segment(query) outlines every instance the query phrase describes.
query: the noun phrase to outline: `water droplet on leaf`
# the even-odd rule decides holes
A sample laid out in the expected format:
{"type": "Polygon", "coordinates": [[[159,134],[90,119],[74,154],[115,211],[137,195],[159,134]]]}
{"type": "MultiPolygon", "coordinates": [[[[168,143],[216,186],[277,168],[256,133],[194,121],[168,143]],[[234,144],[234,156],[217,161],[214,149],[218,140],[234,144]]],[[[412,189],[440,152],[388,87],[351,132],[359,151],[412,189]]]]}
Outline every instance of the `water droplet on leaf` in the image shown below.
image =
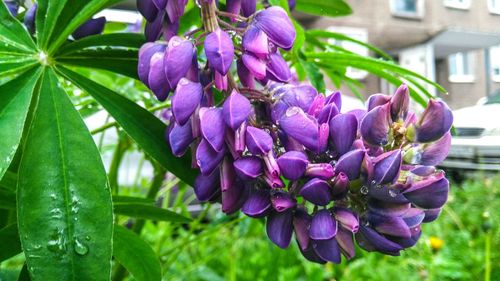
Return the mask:
{"type": "Polygon", "coordinates": [[[82,256],[87,254],[89,250],[87,246],[81,242],[77,237],[74,242],[75,242],[74,247],[75,252],[79,255],[83,255],[82,256]]]}

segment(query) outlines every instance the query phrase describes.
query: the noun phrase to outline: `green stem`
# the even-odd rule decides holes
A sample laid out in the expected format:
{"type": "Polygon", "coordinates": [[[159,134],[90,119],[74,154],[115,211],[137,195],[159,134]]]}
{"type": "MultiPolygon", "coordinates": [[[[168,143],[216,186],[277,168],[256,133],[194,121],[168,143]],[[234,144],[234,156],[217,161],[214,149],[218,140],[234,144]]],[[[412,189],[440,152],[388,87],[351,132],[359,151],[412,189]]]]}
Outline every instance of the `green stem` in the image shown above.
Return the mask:
{"type": "Polygon", "coordinates": [[[484,281],[491,281],[491,273],[492,269],[491,260],[491,235],[492,237],[491,231],[487,231],[485,239],[485,266],[484,281]]]}
{"type": "Polygon", "coordinates": [[[112,161],[110,165],[108,176],[110,185],[112,191],[114,191],[114,194],[118,194],[118,184],[119,168],[125,152],[128,149],[129,145],[126,136],[121,135],[118,131],[119,136],[119,140],[115,148],[113,155],[112,161]]]}

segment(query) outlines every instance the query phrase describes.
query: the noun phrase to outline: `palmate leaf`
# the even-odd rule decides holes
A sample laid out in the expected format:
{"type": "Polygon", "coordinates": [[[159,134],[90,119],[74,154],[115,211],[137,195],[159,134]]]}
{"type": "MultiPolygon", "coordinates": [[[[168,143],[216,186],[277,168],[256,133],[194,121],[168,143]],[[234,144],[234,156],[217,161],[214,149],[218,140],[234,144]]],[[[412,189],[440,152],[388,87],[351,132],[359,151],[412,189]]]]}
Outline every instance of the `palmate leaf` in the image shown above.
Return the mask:
{"type": "Polygon", "coordinates": [[[114,229],[113,241],[114,245],[113,255],[131,274],[135,280],[142,281],[152,281],[161,280],[161,268],[160,263],[155,253],[148,244],[141,239],[141,238],[131,231],[117,224],[114,229]]]}
{"type": "Polygon", "coordinates": [[[108,280],[110,273],[111,245],[113,221],[110,192],[104,168],[98,151],[83,121],[66,94],[59,85],[58,79],[52,69],[45,69],[39,91],[39,101],[27,137],[18,174],[17,208],[20,237],[32,277],[36,280],[53,280],[55,275],[60,280],[108,280]]]}
{"type": "Polygon", "coordinates": [[[108,112],[137,144],[148,154],[169,171],[188,184],[193,185],[198,171],[191,168],[191,158],[189,154],[181,158],[175,157],[166,143],[164,137],[166,126],[160,120],[145,109],[124,97],[105,87],[92,81],[85,77],[64,67],[59,67],[58,71],[69,80],[82,89],[94,97],[108,112]]]}
{"type": "Polygon", "coordinates": [[[107,48],[114,47],[135,49],[139,49],[144,42],[145,42],[145,38],[143,34],[131,33],[111,33],[113,34],[92,35],[73,42],[67,44],[62,46],[57,52],[56,57],[62,56],[89,49],[95,49],[101,47],[105,47],[107,48]]]}
{"type": "Polygon", "coordinates": [[[35,53],[36,47],[34,42],[30,36],[27,31],[18,20],[11,16],[3,0],[0,4],[0,54],[5,53],[20,53],[24,54],[29,53],[35,53]]]}
{"type": "Polygon", "coordinates": [[[345,16],[351,14],[352,10],[348,4],[343,0],[327,0],[323,1],[313,0],[296,0],[296,10],[306,13],[311,14],[322,16],[328,16],[332,17],[345,16]]]}

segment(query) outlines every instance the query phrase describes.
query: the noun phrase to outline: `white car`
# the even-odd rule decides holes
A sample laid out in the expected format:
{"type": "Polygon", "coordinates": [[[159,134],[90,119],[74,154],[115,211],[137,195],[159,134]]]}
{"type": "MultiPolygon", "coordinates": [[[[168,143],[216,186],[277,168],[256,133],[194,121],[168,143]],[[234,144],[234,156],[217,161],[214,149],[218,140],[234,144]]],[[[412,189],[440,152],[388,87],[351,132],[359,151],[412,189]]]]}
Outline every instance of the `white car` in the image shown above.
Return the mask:
{"type": "Polygon", "coordinates": [[[451,147],[448,158],[443,162],[441,166],[448,169],[459,170],[473,170],[500,171],[500,92],[495,95],[482,101],[477,105],[460,109],[453,112],[454,116],[454,129],[451,147]]]}

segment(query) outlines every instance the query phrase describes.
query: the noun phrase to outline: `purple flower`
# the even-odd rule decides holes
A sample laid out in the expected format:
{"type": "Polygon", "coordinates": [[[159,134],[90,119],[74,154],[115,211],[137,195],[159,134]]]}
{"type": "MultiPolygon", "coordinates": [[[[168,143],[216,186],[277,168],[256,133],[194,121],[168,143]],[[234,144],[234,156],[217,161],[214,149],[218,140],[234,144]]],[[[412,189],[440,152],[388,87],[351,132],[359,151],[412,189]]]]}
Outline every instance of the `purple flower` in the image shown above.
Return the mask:
{"type": "Polygon", "coordinates": [[[184,10],[188,0],[168,0],[166,7],[166,9],[169,19],[173,22],[177,22],[184,13],[184,10]]]}
{"type": "Polygon", "coordinates": [[[362,150],[358,149],[349,152],[343,155],[338,161],[335,167],[335,173],[344,173],[351,181],[356,179],[360,176],[362,163],[366,153],[362,150]]]}
{"type": "Polygon", "coordinates": [[[218,166],[222,160],[225,154],[224,149],[218,152],[212,148],[212,147],[207,140],[203,139],[198,146],[196,152],[196,156],[197,164],[200,168],[201,173],[205,175],[211,174],[218,166]]]}
{"type": "Polygon", "coordinates": [[[247,30],[244,34],[242,40],[242,45],[245,51],[249,52],[262,59],[265,59],[269,54],[269,43],[267,35],[260,29],[254,25],[250,25],[247,30]]]}
{"type": "Polygon", "coordinates": [[[324,209],[319,211],[314,215],[312,219],[310,228],[309,233],[310,238],[316,240],[327,240],[332,238],[336,235],[337,231],[337,222],[332,216],[329,210],[324,209]]]}
{"type": "Polygon", "coordinates": [[[309,163],[307,157],[304,153],[296,151],[291,151],[285,153],[278,158],[277,162],[284,177],[290,180],[297,180],[301,178],[304,174],[306,170],[309,163]]]}
{"type": "Polygon", "coordinates": [[[207,201],[212,199],[217,196],[217,195],[220,190],[218,189],[219,181],[219,171],[215,170],[210,174],[205,175],[201,174],[195,179],[194,189],[196,197],[201,201],[207,201]]]}
{"type": "Polygon", "coordinates": [[[296,34],[295,29],[292,23],[285,10],[284,11],[281,7],[273,6],[262,11],[257,14],[255,18],[255,25],[265,32],[268,36],[269,40],[276,44],[277,46],[287,50],[291,49],[295,40],[296,34]]]}
{"type": "Polygon", "coordinates": [[[390,104],[388,103],[384,105],[377,106],[368,112],[365,116],[361,122],[360,127],[360,131],[364,141],[372,145],[378,146],[382,146],[387,144],[390,127],[390,104]]]}
{"type": "Polygon", "coordinates": [[[152,0],[137,0],[137,7],[142,16],[149,22],[153,22],[155,20],[158,13],[158,9],[154,4],[152,0]]]}
{"type": "Polygon", "coordinates": [[[171,128],[168,133],[168,139],[172,152],[175,156],[179,157],[185,154],[190,145],[194,140],[192,133],[191,122],[184,125],[179,125],[173,121],[170,126],[171,128]]]}
{"type": "Polygon", "coordinates": [[[186,124],[191,116],[199,105],[202,98],[203,92],[202,84],[198,83],[192,82],[185,78],[182,78],[179,82],[176,90],[172,98],[172,112],[175,120],[178,124],[182,125],[186,124]]]}
{"type": "Polygon", "coordinates": [[[284,132],[291,137],[295,139],[302,144],[309,150],[317,152],[319,149],[319,131],[318,124],[316,120],[308,116],[301,108],[297,107],[290,107],[286,112],[280,119],[280,124],[284,132]]]}
{"type": "Polygon", "coordinates": [[[77,28],[72,34],[73,38],[77,40],[91,35],[96,35],[102,33],[104,29],[104,26],[106,22],[106,18],[104,17],[101,17],[97,18],[88,20],[77,28]]]}
{"type": "Polygon", "coordinates": [[[394,151],[387,152],[379,156],[374,160],[375,164],[374,169],[374,178],[375,184],[391,184],[395,182],[398,178],[400,173],[400,168],[402,164],[402,157],[401,150],[392,150],[394,151]]]}
{"type": "Polygon", "coordinates": [[[241,4],[241,9],[243,16],[248,17],[255,13],[257,0],[243,0],[241,4]]]}
{"type": "Polygon", "coordinates": [[[266,226],[267,234],[270,240],[279,247],[284,249],[288,247],[290,243],[292,237],[293,227],[293,212],[290,210],[283,212],[273,212],[268,216],[266,226]]]}
{"type": "Polygon", "coordinates": [[[249,100],[234,90],[224,103],[223,108],[223,114],[224,120],[229,127],[235,132],[241,124],[246,121],[250,114],[252,110],[252,108],[249,100]]]}
{"type": "Polygon", "coordinates": [[[269,60],[267,64],[267,78],[268,78],[275,81],[282,82],[287,82],[291,80],[291,73],[287,63],[279,53],[273,53],[269,55],[269,60]]]}
{"type": "Polygon", "coordinates": [[[255,189],[250,193],[248,198],[244,204],[242,208],[242,212],[251,217],[261,217],[267,215],[267,214],[271,207],[271,201],[269,192],[264,190],[259,189],[255,189]]]}
{"type": "Polygon", "coordinates": [[[163,70],[164,69],[163,58],[163,53],[157,52],[151,56],[148,78],[148,83],[149,87],[156,96],[158,100],[163,101],[168,97],[170,91],[165,74],[163,70]]]}
{"type": "Polygon", "coordinates": [[[307,182],[302,188],[299,193],[304,199],[316,205],[325,206],[329,204],[333,198],[332,197],[329,184],[325,181],[317,178],[313,178],[313,179],[307,182]]]}
{"type": "Polygon", "coordinates": [[[440,101],[430,100],[427,107],[420,118],[416,124],[416,140],[423,143],[435,141],[441,138],[446,132],[450,131],[453,122],[453,118],[452,113],[448,106],[444,102],[440,101]]]}
{"type": "Polygon", "coordinates": [[[269,134],[263,130],[252,126],[248,126],[246,133],[246,144],[248,149],[252,154],[257,155],[267,154],[272,148],[273,144],[273,140],[269,134]]]}
{"type": "Polygon", "coordinates": [[[224,146],[224,133],[220,133],[225,131],[225,124],[223,116],[223,109],[214,107],[212,108],[204,108],[206,107],[200,109],[200,115],[201,133],[204,138],[210,145],[215,151],[221,151],[224,146]]]}
{"type": "Polygon", "coordinates": [[[357,133],[357,120],[355,116],[351,114],[340,114],[333,117],[330,121],[330,137],[331,137],[334,149],[338,154],[338,155],[342,155],[349,151],[356,137],[357,133]]]}
{"type": "Polygon", "coordinates": [[[263,174],[263,170],[262,161],[259,157],[253,156],[245,156],[234,161],[234,167],[237,175],[243,180],[251,180],[256,178],[263,174]]]}
{"type": "Polygon", "coordinates": [[[186,76],[191,66],[195,50],[192,43],[177,36],[173,36],[168,43],[168,46],[164,56],[164,70],[167,80],[170,89],[175,89],[181,78],[186,76]]]}
{"type": "Polygon", "coordinates": [[[234,48],[233,43],[229,35],[225,31],[218,29],[208,35],[207,35],[204,43],[205,51],[208,61],[211,67],[221,74],[226,75],[229,70],[231,66],[234,55],[234,48]]]}
{"type": "Polygon", "coordinates": [[[403,120],[405,119],[409,109],[409,104],[410,100],[409,93],[409,89],[407,85],[406,84],[402,84],[391,98],[390,102],[391,106],[391,116],[393,121],[396,121],[400,119],[403,120]]]}
{"type": "Polygon", "coordinates": [[[242,57],[242,60],[245,66],[250,72],[254,77],[260,80],[265,78],[266,76],[266,62],[249,53],[245,53],[242,57]]]}

